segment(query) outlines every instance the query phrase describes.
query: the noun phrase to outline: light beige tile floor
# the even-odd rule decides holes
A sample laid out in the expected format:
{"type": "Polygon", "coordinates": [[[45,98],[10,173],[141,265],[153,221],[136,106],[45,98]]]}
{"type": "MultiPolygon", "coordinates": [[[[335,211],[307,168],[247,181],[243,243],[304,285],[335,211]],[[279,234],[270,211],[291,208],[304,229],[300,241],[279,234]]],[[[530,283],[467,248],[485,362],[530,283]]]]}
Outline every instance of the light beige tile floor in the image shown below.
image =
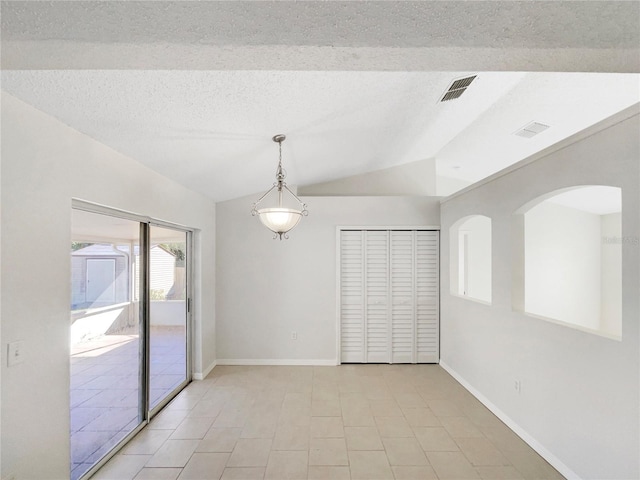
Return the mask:
{"type": "Polygon", "coordinates": [[[322,480],[375,479],[452,480],[475,479],[555,480],[564,478],[437,365],[344,365],[339,367],[216,367],[206,380],[192,383],[93,478],[105,480],[161,479],[233,480],[322,480]]]}

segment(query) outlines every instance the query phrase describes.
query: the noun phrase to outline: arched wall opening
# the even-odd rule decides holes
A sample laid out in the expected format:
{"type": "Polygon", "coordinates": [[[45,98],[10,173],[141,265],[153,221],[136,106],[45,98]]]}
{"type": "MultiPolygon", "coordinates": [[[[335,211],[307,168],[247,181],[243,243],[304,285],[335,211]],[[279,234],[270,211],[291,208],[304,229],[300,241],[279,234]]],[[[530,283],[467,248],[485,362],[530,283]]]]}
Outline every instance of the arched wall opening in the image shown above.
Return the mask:
{"type": "Polygon", "coordinates": [[[574,187],[551,192],[528,203],[514,214],[513,231],[513,250],[514,254],[513,271],[513,308],[526,314],[557,322],[586,331],[620,339],[621,335],[622,284],[621,277],[622,240],[621,231],[621,189],[616,187],[591,185],[574,187]]]}
{"type": "Polygon", "coordinates": [[[453,295],[475,300],[490,304],[492,299],[492,292],[491,218],[481,215],[470,215],[459,220],[450,227],[450,290],[453,295]]]}

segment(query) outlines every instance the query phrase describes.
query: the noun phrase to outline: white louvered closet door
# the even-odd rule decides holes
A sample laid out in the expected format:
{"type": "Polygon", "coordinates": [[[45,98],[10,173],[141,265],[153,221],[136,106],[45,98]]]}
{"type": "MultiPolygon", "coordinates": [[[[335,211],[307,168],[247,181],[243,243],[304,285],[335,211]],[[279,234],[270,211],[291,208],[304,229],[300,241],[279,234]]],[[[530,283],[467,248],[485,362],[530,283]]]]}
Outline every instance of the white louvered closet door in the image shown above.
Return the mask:
{"type": "Polygon", "coordinates": [[[365,363],[365,340],[364,331],[365,309],[364,270],[364,231],[341,231],[340,257],[341,293],[340,305],[341,311],[341,361],[348,363],[365,363]]]}
{"type": "Polygon", "coordinates": [[[390,363],[390,334],[388,310],[389,302],[389,231],[365,231],[365,296],[366,300],[365,325],[365,338],[366,356],[365,363],[390,363]]]}
{"type": "Polygon", "coordinates": [[[349,231],[343,230],[340,239],[340,252],[341,362],[349,363],[437,363],[439,359],[439,248],[437,231],[349,231]]]}
{"type": "Polygon", "coordinates": [[[414,231],[390,231],[390,267],[391,309],[390,313],[391,319],[391,339],[392,363],[415,363],[415,274],[414,249],[414,231]]]}
{"type": "Polygon", "coordinates": [[[437,363],[439,359],[439,236],[437,231],[416,231],[416,267],[417,271],[416,280],[416,339],[417,363],[437,363]]]}

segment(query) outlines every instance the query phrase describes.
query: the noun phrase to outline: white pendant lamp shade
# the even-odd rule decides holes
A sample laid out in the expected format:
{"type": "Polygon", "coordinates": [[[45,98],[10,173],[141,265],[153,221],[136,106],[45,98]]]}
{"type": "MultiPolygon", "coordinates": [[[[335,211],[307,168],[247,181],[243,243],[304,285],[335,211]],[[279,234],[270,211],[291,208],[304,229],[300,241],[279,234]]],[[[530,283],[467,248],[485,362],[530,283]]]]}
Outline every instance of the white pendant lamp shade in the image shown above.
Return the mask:
{"type": "Polygon", "coordinates": [[[302,217],[301,211],[288,208],[279,207],[258,209],[258,215],[262,223],[271,231],[279,235],[283,234],[294,228],[298,224],[302,217]]]}
{"type": "Polygon", "coordinates": [[[300,221],[302,217],[308,215],[305,204],[287,187],[284,181],[286,174],[282,166],[282,142],[286,139],[285,135],[280,134],[273,137],[273,141],[279,143],[279,160],[278,167],[276,171],[276,181],[271,188],[254,203],[251,212],[253,216],[258,216],[263,225],[264,225],[275,234],[274,238],[288,238],[287,232],[294,228],[300,221]],[[258,205],[274,190],[277,191],[277,206],[258,209],[258,205]],[[283,198],[285,194],[294,199],[300,208],[292,208],[283,206],[283,198]]]}

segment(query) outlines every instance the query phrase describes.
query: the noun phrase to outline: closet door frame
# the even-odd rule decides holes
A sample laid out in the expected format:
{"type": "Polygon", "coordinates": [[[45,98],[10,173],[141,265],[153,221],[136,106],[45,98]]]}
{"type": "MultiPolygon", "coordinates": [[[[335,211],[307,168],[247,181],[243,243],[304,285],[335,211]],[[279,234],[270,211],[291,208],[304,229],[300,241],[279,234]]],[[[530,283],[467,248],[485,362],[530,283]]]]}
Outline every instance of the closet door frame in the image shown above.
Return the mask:
{"type": "MultiPolygon", "coordinates": [[[[341,281],[341,237],[342,231],[355,230],[376,230],[380,231],[401,230],[416,230],[437,231],[439,236],[440,230],[440,226],[428,225],[417,226],[413,225],[407,226],[402,225],[384,226],[378,225],[374,226],[366,225],[364,226],[337,226],[336,229],[336,365],[342,364],[341,325],[341,318],[342,314],[341,307],[341,292],[342,288],[341,281]]],[[[438,254],[439,262],[441,256],[438,254]]],[[[438,277],[438,282],[441,280],[438,277]]],[[[438,271],[440,274],[440,267],[438,271]]]]}

